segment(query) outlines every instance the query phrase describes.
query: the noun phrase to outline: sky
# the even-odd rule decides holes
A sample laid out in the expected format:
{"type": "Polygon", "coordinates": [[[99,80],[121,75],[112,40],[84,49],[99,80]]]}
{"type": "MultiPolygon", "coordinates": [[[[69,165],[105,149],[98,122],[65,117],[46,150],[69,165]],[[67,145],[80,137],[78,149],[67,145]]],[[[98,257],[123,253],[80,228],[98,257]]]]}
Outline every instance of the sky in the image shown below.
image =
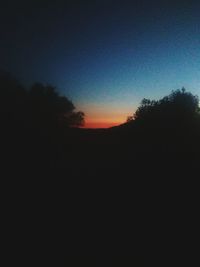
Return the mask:
{"type": "Polygon", "coordinates": [[[200,96],[200,1],[192,0],[141,0],[135,1],[93,0],[53,1],[49,0],[19,1],[8,1],[0,6],[0,68],[9,71],[23,83],[28,86],[35,82],[47,83],[56,86],[59,92],[72,100],[78,110],[82,110],[85,114],[86,123],[85,127],[108,127],[120,124],[126,121],[127,116],[132,115],[139,105],[142,98],[158,99],[168,94],[173,90],[184,87],[189,91],[200,96]]]}

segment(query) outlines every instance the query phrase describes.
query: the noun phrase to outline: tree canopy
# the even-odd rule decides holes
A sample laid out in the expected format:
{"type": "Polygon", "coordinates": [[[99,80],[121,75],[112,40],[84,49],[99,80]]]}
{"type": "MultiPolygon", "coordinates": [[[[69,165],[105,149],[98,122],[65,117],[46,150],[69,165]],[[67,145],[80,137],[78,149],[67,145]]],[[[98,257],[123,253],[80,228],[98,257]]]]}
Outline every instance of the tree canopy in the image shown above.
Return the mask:
{"type": "Polygon", "coordinates": [[[199,100],[198,96],[194,95],[191,93],[186,91],[185,88],[180,89],[173,91],[168,95],[157,101],[155,100],[150,100],[145,98],[142,100],[140,105],[133,116],[128,118],[129,123],[133,119],[138,122],[145,122],[154,123],[152,122],[160,123],[185,122],[192,119],[196,118],[200,113],[199,104],[199,100]]]}
{"type": "Polygon", "coordinates": [[[72,126],[76,126],[76,127],[84,125],[84,113],[79,111],[75,111],[75,107],[73,103],[65,96],[60,96],[55,87],[48,85],[44,85],[40,83],[36,83],[32,85],[30,89],[26,90],[20,83],[8,73],[1,71],[0,74],[0,102],[1,113],[5,120],[9,119],[7,118],[26,121],[27,124],[35,126],[35,125],[40,126],[55,125],[72,126]]]}
{"type": "Polygon", "coordinates": [[[44,85],[39,83],[35,83],[31,88],[29,92],[29,98],[28,103],[29,101],[32,117],[36,117],[37,121],[52,122],[61,124],[69,126],[84,126],[84,112],[76,112],[74,104],[65,96],[60,96],[56,90],[56,88],[50,85],[44,85]]]}

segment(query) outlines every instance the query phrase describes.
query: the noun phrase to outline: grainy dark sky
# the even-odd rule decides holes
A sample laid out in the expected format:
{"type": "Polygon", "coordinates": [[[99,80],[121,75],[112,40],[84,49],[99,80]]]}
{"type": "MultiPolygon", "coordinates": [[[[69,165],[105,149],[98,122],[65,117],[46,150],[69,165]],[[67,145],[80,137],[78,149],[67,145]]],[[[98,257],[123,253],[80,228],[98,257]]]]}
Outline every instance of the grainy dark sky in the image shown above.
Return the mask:
{"type": "Polygon", "coordinates": [[[54,84],[64,94],[73,100],[78,109],[82,109],[86,114],[86,120],[89,126],[104,126],[125,121],[127,115],[133,113],[142,98],[158,98],[168,94],[172,90],[184,86],[193,93],[200,95],[200,1],[190,0],[136,0],[129,1],[105,0],[41,1],[7,1],[0,6],[0,67],[11,72],[27,85],[37,81],[54,84]]]}

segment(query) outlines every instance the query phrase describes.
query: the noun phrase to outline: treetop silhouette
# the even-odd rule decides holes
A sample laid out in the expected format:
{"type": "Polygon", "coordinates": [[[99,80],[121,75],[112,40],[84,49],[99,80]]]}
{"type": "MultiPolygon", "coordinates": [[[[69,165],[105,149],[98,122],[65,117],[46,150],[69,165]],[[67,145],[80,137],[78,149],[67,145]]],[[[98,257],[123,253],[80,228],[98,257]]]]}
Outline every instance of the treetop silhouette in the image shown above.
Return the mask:
{"type": "Polygon", "coordinates": [[[53,125],[74,126],[84,126],[84,112],[76,112],[74,104],[65,96],[60,96],[55,87],[48,85],[44,85],[40,83],[35,83],[28,91],[14,78],[8,73],[4,71],[0,71],[0,86],[1,112],[4,118],[8,119],[8,117],[18,120],[24,120],[28,124],[34,126],[38,125],[44,127],[42,126],[53,125]]]}
{"type": "Polygon", "coordinates": [[[185,88],[180,89],[173,91],[168,95],[157,101],[155,100],[150,100],[145,98],[142,100],[140,105],[133,116],[128,117],[127,122],[130,122],[134,120],[137,122],[146,122],[151,123],[155,122],[160,124],[160,123],[185,122],[196,118],[200,116],[199,102],[199,98],[191,93],[186,91],[185,88]]]}

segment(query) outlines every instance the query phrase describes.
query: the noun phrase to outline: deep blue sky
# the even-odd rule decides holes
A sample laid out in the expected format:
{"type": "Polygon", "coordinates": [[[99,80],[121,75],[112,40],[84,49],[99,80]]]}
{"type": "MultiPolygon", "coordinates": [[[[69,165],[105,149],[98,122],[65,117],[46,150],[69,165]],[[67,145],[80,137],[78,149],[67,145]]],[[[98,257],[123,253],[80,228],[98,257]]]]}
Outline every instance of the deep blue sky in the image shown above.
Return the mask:
{"type": "Polygon", "coordinates": [[[78,109],[85,111],[87,120],[92,123],[121,122],[134,111],[143,97],[152,98],[158,98],[168,94],[172,90],[184,86],[193,93],[200,95],[200,1],[170,0],[151,0],[125,1],[104,0],[42,1],[30,1],[9,1],[1,6],[0,15],[0,68],[8,70],[26,84],[30,84],[36,81],[52,84],[58,87],[61,93],[72,99],[78,109]]]}

